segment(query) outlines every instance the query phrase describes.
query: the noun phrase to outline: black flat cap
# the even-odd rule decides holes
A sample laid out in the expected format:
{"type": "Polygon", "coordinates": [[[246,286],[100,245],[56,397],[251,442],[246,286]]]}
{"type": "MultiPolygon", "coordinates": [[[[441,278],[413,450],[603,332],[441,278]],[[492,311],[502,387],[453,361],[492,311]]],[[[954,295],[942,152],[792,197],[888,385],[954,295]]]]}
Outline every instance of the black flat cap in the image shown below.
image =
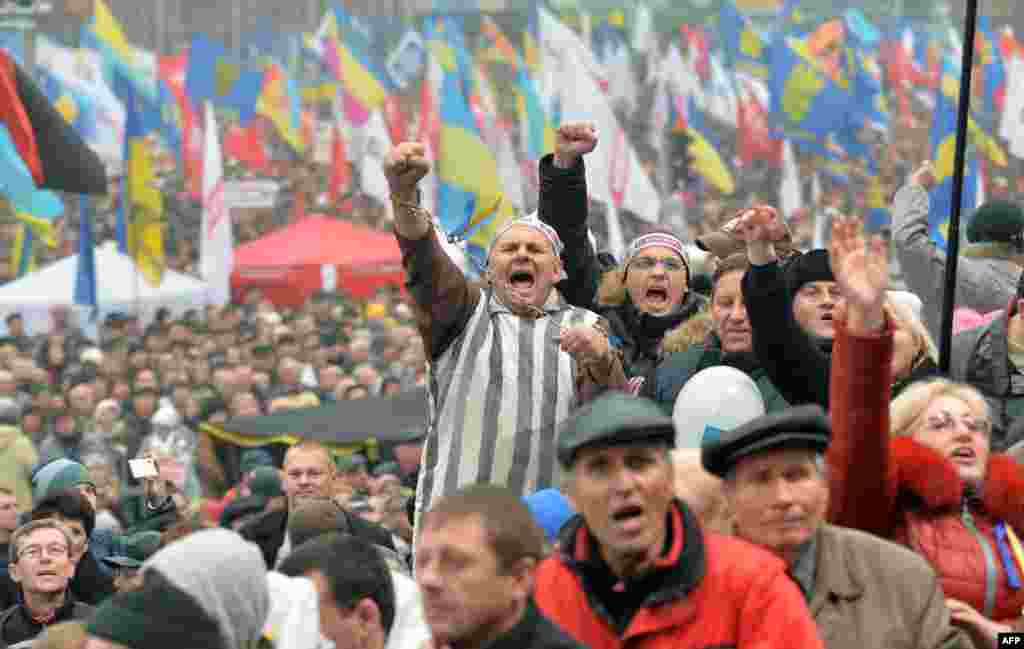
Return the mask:
{"type": "Polygon", "coordinates": [[[567,469],[572,465],[579,450],[585,447],[600,446],[612,446],[640,442],[664,443],[670,447],[675,446],[675,429],[672,419],[664,415],[660,407],[652,401],[617,391],[608,391],[576,411],[563,427],[558,436],[557,454],[560,464],[567,469]]]}
{"type": "Polygon", "coordinates": [[[742,459],[761,452],[786,448],[803,448],[823,453],[829,444],[831,435],[830,422],[823,409],[816,405],[806,405],[787,409],[759,417],[740,427],[724,432],[718,439],[706,444],[702,449],[702,464],[707,471],[719,477],[723,477],[742,459]]]}

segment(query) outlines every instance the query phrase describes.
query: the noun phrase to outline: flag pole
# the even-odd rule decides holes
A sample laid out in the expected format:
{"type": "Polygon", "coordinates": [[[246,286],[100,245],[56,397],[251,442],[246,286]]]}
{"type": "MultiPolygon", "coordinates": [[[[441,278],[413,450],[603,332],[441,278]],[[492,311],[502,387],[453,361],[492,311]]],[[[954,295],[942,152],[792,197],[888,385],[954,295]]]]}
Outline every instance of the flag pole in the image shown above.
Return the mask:
{"type": "Polygon", "coordinates": [[[944,301],[942,319],[940,357],[940,369],[945,374],[949,373],[951,358],[953,315],[956,295],[956,282],[960,233],[960,223],[966,156],[967,131],[970,108],[972,69],[977,17],[977,0],[966,0],[965,15],[964,40],[962,51],[960,79],[960,89],[952,187],[952,208],[947,236],[944,301]]]}

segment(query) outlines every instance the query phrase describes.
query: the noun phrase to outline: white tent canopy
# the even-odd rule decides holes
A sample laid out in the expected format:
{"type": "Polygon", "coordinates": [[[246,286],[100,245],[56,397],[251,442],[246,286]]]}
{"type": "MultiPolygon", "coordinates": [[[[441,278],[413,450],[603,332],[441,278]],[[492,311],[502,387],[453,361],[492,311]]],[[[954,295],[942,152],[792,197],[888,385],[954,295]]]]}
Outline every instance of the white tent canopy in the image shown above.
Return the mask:
{"type": "MultiPolygon", "coordinates": [[[[137,270],[131,258],[118,252],[115,242],[110,241],[95,248],[95,262],[99,321],[108,313],[117,312],[137,314],[142,322],[150,322],[160,307],[166,307],[173,315],[178,316],[188,309],[201,308],[207,303],[206,286],[200,280],[169,270],[165,271],[161,285],[157,287],[150,286],[137,270]]],[[[78,255],[73,255],[0,287],[0,318],[16,312],[22,314],[28,334],[46,333],[50,325],[49,310],[54,306],[61,305],[71,307],[77,314],[79,323],[84,326],[91,315],[91,308],[74,305],[74,294],[78,255]]]]}

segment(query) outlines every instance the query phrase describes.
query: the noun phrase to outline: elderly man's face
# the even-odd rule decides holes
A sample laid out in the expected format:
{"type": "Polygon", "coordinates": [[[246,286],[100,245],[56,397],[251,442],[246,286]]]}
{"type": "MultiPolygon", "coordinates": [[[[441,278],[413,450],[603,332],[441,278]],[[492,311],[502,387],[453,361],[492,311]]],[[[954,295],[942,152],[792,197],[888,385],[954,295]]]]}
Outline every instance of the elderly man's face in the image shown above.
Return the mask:
{"type": "Polygon", "coordinates": [[[581,449],[574,463],[568,491],[570,499],[581,514],[600,545],[603,555],[617,575],[642,574],[660,554],[666,537],[666,519],[674,493],[674,475],[672,463],[664,446],[648,444],[629,445],[581,449]]]}
{"type": "Polygon", "coordinates": [[[488,278],[500,300],[507,306],[519,314],[543,307],[562,271],[561,261],[554,251],[550,242],[544,234],[531,227],[517,226],[511,228],[494,243],[489,260],[488,278]]]}
{"type": "Polygon", "coordinates": [[[44,594],[56,594],[66,590],[75,569],[67,536],[58,529],[42,527],[18,539],[17,560],[9,565],[11,578],[26,592],[44,594]]]}
{"type": "Polygon", "coordinates": [[[725,492],[733,517],[735,534],[748,541],[772,551],[787,561],[794,561],[799,550],[811,537],[823,522],[828,504],[828,486],[816,463],[813,452],[799,449],[782,449],[757,454],[740,461],[725,484],[725,492]]]}

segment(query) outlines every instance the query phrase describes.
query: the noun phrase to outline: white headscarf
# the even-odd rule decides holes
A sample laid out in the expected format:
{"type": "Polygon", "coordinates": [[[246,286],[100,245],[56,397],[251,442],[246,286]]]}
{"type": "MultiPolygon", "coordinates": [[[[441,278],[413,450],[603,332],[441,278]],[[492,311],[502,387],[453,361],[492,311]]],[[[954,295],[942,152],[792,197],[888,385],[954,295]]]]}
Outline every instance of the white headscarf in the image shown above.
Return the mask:
{"type": "Polygon", "coordinates": [[[228,649],[247,649],[256,647],[261,637],[270,609],[265,563],[259,548],[234,532],[223,529],[211,529],[194,533],[160,550],[144,564],[144,570],[157,570],[175,586],[190,595],[218,623],[228,649]]]}

